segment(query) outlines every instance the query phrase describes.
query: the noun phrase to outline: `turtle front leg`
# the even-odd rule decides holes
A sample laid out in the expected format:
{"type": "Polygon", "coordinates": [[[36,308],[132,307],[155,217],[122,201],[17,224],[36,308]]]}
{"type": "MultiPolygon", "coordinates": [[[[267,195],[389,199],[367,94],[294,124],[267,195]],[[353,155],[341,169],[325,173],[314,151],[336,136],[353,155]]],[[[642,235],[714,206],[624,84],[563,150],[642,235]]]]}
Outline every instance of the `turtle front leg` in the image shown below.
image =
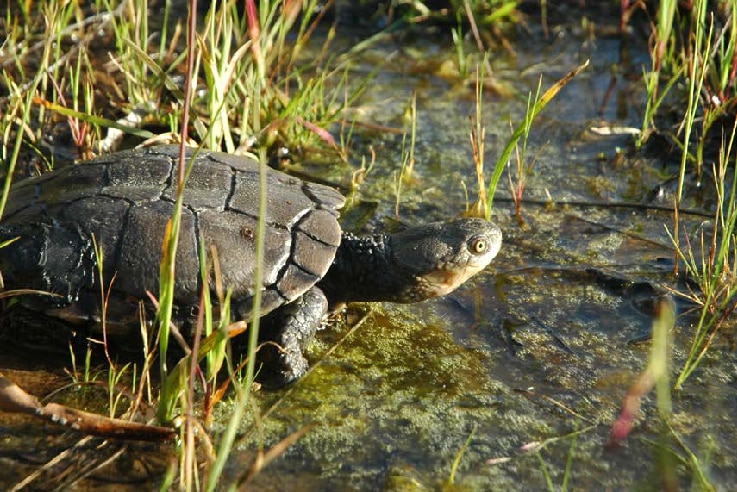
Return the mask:
{"type": "Polygon", "coordinates": [[[272,322],[274,327],[270,331],[272,336],[267,337],[278,344],[281,348],[275,362],[273,383],[277,385],[285,385],[298,379],[306,373],[309,365],[303,354],[303,350],[314,337],[316,332],[328,310],[328,302],[326,297],[319,288],[313,287],[302,295],[301,297],[270,314],[268,321],[270,326],[272,322]]]}

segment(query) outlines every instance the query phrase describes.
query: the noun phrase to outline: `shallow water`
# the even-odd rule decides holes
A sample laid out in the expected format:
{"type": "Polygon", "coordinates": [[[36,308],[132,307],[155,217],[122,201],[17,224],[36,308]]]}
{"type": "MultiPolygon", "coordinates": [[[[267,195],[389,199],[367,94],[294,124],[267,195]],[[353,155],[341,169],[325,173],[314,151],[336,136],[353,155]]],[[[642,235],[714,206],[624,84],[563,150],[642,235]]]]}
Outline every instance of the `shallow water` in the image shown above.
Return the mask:
{"type": "MultiPolygon", "coordinates": [[[[545,490],[547,473],[556,487],[568,476],[568,487],[580,490],[660,489],[661,462],[674,469],[679,484],[687,488],[694,476],[678,458],[686,453],[661,426],[651,396],[645,401],[633,434],[620,449],[606,450],[604,445],[626,391],[646,365],[650,344],[633,342],[646,336],[652,324],[652,305],[663,292],[652,287],[671,283],[672,246],[663,225],[672,226],[671,213],[631,206],[611,208],[605,202],[640,202],[674,169],[675,163],[617,153],[617,148],[629,149],[629,136],[596,136],[591,127],[639,127],[644,93],[629,77],[638,75],[646,59],[644,46],[622,46],[619,37],[588,37],[564,27],[548,40],[532,25],[531,32],[512,40],[517,57],[501,54],[491,60],[498,82],[515,92],[511,98],[485,93],[483,105],[489,167],[500,151],[512,121],[518,122],[524,112],[528,92],[535,89],[540,75],[545,88],[587,58],[592,64],[551,102],[534,126],[526,157],[535,161],[524,192],[523,226],[517,221],[503,175],[492,216],[506,234],[503,249],[491,267],[448,297],[412,306],[351,306],[343,322],[330,324],[310,350],[313,371],[286,390],[258,392],[252,417],[244,421],[239,444],[226,473],[230,480],[244,474],[258,445],[267,448],[306,425],[315,426],[254,479],[256,490],[415,490],[453,485],[461,490],[545,490]],[[551,439],[539,453],[525,452],[522,446],[551,439]]],[[[456,56],[449,42],[405,39],[386,39],[361,56],[354,77],[383,62],[355,112],[362,121],[401,129],[411,93],[416,92],[418,112],[415,176],[401,188],[398,217],[394,217],[395,181],[401,166],[402,135],[357,129],[350,163],[356,166],[372,146],[377,161],[354,197],[355,210],[374,210],[370,217],[348,210],[346,228],[368,230],[446,218],[463,211],[476,186],[469,142],[469,115],[475,114],[474,85],[436,75],[436,67],[456,56]]],[[[735,353],[717,345],[674,399],[673,429],[697,456],[701,456],[712,480],[726,488],[736,478],[734,410],[737,396],[735,353]]],[[[35,468],[28,455],[66,438],[33,434],[50,430],[25,420],[8,420],[1,416],[6,435],[25,435],[22,446],[6,437],[0,458],[16,465],[13,481],[35,468]]],[[[10,371],[22,364],[0,350],[0,371],[39,395],[57,386],[37,374],[10,371]]],[[[687,352],[692,320],[686,303],[678,303],[680,315],[673,338],[673,368],[679,368],[687,352]]],[[[128,445],[123,471],[160,454],[158,449],[128,445]]],[[[705,217],[695,215],[683,217],[684,229],[692,231],[705,217]]],[[[228,404],[218,406],[216,422],[224,422],[230,412],[228,404]]],[[[151,462],[148,472],[157,479],[162,468],[151,462]]],[[[338,167],[343,183],[351,173],[338,167]]]]}

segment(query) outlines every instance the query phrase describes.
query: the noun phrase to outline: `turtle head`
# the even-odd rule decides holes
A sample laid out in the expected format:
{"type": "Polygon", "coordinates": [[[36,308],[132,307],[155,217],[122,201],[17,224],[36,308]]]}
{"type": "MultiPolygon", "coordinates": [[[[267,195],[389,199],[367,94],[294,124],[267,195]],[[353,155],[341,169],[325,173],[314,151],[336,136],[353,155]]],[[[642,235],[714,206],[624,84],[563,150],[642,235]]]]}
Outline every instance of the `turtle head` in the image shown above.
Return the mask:
{"type": "Polygon", "coordinates": [[[333,306],[345,302],[378,302],[383,301],[405,303],[417,302],[448,294],[472,276],[485,268],[498,253],[502,240],[502,234],[498,226],[485,220],[473,218],[431,223],[389,235],[382,234],[360,237],[344,233],[334,261],[324,279],[317,284],[324,292],[333,306]]]}
{"type": "Polygon", "coordinates": [[[396,274],[404,278],[404,286],[397,291],[398,297],[395,302],[415,302],[435,297],[447,295],[471,277],[488,266],[500,250],[502,239],[501,229],[494,223],[479,218],[464,218],[449,221],[432,223],[412,228],[390,236],[390,249],[393,263],[396,268],[396,274]]]}

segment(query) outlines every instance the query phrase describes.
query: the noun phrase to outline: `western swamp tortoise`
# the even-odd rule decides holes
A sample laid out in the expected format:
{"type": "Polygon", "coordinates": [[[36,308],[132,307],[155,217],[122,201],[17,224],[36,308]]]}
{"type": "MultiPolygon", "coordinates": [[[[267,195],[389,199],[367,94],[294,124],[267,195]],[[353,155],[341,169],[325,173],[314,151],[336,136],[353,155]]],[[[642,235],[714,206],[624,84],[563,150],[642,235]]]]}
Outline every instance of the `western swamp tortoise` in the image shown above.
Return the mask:
{"type": "MultiPolygon", "coordinates": [[[[33,289],[57,295],[22,295],[15,298],[22,307],[79,326],[100,325],[101,296],[94,243],[102,250],[104,289],[110,292],[107,314],[108,326],[115,326],[115,318],[137,313],[133,304],[158,291],[162,236],[175,206],[177,146],[163,146],[119,152],[18,182],[12,187],[5,214],[0,224],[0,241],[18,238],[0,250],[0,269],[6,289],[33,289]]],[[[280,321],[268,335],[284,349],[279,355],[278,370],[285,383],[300,377],[308,367],[301,350],[312,337],[330,305],[353,301],[415,302],[449,293],[492,261],[501,247],[502,233],[494,223],[479,219],[459,219],[419,226],[396,234],[359,237],[341,231],[337,216],[345,198],[333,188],[309,182],[266,168],[267,197],[265,249],[263,261],[261,315],[273,312],[280,321]]],[[[255,255],[255,236],[259,214],[259,164],[248,157],[188,149],[186,159],[195,158],[185,189],[176,267],[175,300],[180,316],[193,318],[202,285],[198,252],[199,241],[206,248],[216,245],[224,288],[232,289],[231,312],[235,319],[250,320],[253,306],[255,255]]]]}

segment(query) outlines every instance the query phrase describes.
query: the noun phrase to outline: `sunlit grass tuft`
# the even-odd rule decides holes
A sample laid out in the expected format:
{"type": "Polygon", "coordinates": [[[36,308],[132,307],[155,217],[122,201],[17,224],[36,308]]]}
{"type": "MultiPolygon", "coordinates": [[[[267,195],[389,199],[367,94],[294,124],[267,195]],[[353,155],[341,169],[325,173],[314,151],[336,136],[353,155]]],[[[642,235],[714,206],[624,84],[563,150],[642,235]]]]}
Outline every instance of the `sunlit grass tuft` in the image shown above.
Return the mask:
{"type": "Polygon", "coordinates": [[[521,201],[521,194],[524,187],[524,168],[529,167],[523,165],[525,157],[526,142],[534,120],[537,116],[566,84],[581,71],[587,67],[590,62],[586,62],[572,70],[551,86],[541,95],[539,86],[536,96],[528,100],[527,110],[522,121],[516,125],[497,159],[486,186],[481,181],[484,176],[483,163],[483,140],[485,131],[480,122],[482,94],[479,83],[477,83],[477,114],[471,134],[472,146],[476,171],[479,181],[479,193],[477,202],[470,207],[472,214],[476,211],[481,212],[489,220],[491,216],[493,198],[496,192],[501,175],[508,166],[513,151],[517,152],[518,173],[517,186],[512,187],[515,194],[515,201],[521,201]],[[519,151],[518,144],[522,140],[522,152],[519,151]]]}
{"type": "MultiPolygon", "coordinates": [[[[11,137],[25,135],[27,144],[39,146],[45,127],[51,124],[56,112],[69,119],[74,144],[80,148],[80,156],[89,156],[89,149],[107,152],[117,147],[126,132],[149,138],[154,136],[131,127],[144,125],[167,128],[170,139],[180,133],[185,91],[179,74],[187,71],[183,39],[183,17],[175,18],[167,1],[152,33],[149,0],[118,3],[113,0],[97,0],[94,4],[82,7],[74,3],[47,2],[41,16],[8,9],[3,23],[10,28],[4,46],[19,56],[0,56],[0,87],[7,88],[11,97],[0,101],[0,128],[3,157],[21,144],[9,142],[11,137]],[[101,53],[100,38],[115,46],[107,53],[101,53]],[[17,16],[31,15],[32,23],[23,23],[17,16]],[[20,109],[26,116],[19,119],[12,117],[20,109]],[[104,117],[95,113],[96,106],[106,113],[104,117]],[[117,129],[104,138],[103,131],[117,129]],[[15,131],[20,120],[24,131],[15,131]],[[111,120],[110,109],[118,113],[111,120]],[[37,70],[28,70],[26,66],[37,66],[37,70]]],[[[344,158],[347,150],[335,143],[324,129],[343,118],[343,113],[365,86],[348,81],[348,60],[337,62],[329,57],[331,30],[316,57],[306,58],[306,47],[319,21],[332,2],[321,4],[316,0],[301,2],[249,2],[244,16],[233,2],[214,2],[204,16],[204,23],[194,40],[197,48],[190,94],[192,113],[186,124],[195,130],[192,136],[211,149],[233,152],[239,148],[255,152],[257,148],[325,146],[344,158]],[[254,112],[263,122],[257,130],[253,125],[254,112]],[[263,93],[254,98],[256,87],[263,93]]]]}
{"type": "Polygon", "coordinates": [[[687,275],[698,285],[698,290],[681,294],[699,306],[698,322],[694,328],[691,345],[688,356],[677,378],[676,387],[680,388],[696,368],[718,335],[724,335],[733,345],[735,336],[733,316],[737,308],[737,175],[734,171],[737,160],[733,147],[737,133],[737,119],[735,119],[728,141],[723,142],[719,154],[719,162],[713,167],[714,184],[717,200],[714,218],[709,227],[700,230],[696,237],[684,243],[676,238],[676,233],[668,232],[674,245],[679,258],[685,266],[687,275]],[[731,174],[731,184],[726,184],[731,174]]]}

